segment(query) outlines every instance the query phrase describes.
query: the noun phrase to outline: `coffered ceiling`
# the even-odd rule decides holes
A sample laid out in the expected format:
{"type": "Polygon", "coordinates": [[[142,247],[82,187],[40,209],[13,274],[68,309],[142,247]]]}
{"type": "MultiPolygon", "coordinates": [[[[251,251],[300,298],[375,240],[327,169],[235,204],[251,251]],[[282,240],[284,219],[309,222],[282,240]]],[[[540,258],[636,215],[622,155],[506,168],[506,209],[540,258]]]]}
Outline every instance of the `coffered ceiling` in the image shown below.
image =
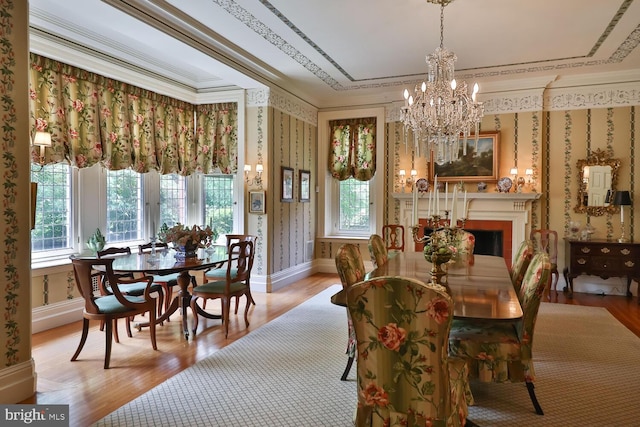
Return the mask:
{"type": "MultiPolygon", "coordinates": [[[[319,108],[363,105],[402,100],[402,90],[421,81],[426,73],[425,57],[440,45],[440,5],[422,0],[29,0],[31,51],[83,67],[86,58],[94,58],[119,67],[93,70],[119,78],[116,68],[136,70],[162,84],[197,93],[270,85],[282,88],[319,108]]],[[[570,86],[593,79],[604,81],[640,81],[640,0],[455,0],[444,8],[444,46],[457,54],[456,75],[468,83],[479,82],[481,94],[494,91],[528,89],[543,82],[570,86]]]]}

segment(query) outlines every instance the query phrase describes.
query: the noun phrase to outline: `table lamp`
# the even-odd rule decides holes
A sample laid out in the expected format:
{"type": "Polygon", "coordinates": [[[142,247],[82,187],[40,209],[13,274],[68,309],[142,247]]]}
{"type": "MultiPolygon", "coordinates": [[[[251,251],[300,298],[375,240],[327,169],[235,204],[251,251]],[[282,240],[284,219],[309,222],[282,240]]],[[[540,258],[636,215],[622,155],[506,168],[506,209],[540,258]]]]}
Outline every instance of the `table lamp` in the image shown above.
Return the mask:
{"type": "Polygon", "coordinates": [[[613,205],[620,206],[620,210],[621,230],[622,228],[621,236],[618,240],[618,242],[626,242],[627,240],[624,234],[625,230],[624,223],[624,206],[628,206],[632,205],[629,191],[616,191],[613,200],[613,205]]]}

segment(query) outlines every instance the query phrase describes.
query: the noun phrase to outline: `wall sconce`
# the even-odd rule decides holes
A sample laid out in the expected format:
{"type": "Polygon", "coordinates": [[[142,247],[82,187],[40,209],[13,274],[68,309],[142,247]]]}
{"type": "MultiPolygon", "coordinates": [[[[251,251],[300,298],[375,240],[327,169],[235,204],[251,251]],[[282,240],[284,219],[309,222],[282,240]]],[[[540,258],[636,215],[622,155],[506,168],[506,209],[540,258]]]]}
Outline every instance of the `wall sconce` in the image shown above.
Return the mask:
{"type": "Polygon", "coordinates": [[[248,177],[252,169],[251,165],[245,164],[244,166],[245,182],[249,185],[255,184],[259,186],[263,183],[261,178],[263,171],[263,165],[259,163],[256,166],[256,175],[252,178],[248,177]]]}
{"type": "Polygon", "coordinates": [[[414,184],[415,184],[417,174],[417,170],[413,169],[411,169],[410,172],[410,176],[407,178],[406,183],[407,186],[411,186],[414,184]]]}
{"type": "Polygon", "coordinates": [[[51,134],[48,132],[37,131],[34,137],[33,141],[33,145],[40,147],[40,156],[39,163],[44,163],[45,155],[45,147],[51,147],[52,143],[51,134]]]}
{"type": "Polygon", "coordinates": [[[405,180],[406,172],[404,169],[400,169],[398,173],[400,181],[402,192],[405,192],[405,180]]]}
{"type": "Polygon", "coordinates": [[[527,182],[527,184],[532,190],[536,189],[534,188],[535,186],[533,180],[533,170],[532,168],[529,168],[525,169],[525,174],[527,182]]]}

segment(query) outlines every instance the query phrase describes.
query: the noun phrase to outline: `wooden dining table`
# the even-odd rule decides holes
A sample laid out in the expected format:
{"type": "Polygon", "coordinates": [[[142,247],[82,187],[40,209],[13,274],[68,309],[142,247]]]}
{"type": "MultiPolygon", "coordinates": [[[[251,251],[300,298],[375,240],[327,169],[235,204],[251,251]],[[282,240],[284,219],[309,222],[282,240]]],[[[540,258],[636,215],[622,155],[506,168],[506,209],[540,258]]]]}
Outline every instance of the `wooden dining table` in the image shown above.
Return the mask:
{"type": "MultiPolygon", "coordinates": [[[[500,321],[513,322],[522,318],[523,314],[518,297],[512,284],[510,275],[504,258],[490,255],[467,255],[446,264],[447,274],[444,278],[446,285],[454,303],[454,318],[461,319],[472,319],[480,321],[500,321]]],[[[388,261],[366,274],[366,279],[385,276],[400,276],[413,278],[426,282],[431,282],[430,272],[432,264],[426,260],[422,252],[399,252],[389,254],[388,261]]],[[[334,304],[346,306],[346,293],[342,290],[336,294],[331,299],[334,304]]]]}
{"type": "MultiPolygon", "coordinates": [[[[199,248],[197,257],[180,259],[175,257],[176,253],[175,249],[168,249],[158,250],[155,255],[149,252],[141,254],[136,253],[114,256],[114,261],[112,265],[114,272],[120,274],[130,273],[137,276],[144,275],[166,275],[178,272],[177,283],[180,290],[164,313],[156,319],[156,324],[164,322],[180,307],[182,318],[182,327],[185,339],[189,339],[189,330],[187,322],[187,308],[190,307],[191,295],[188,288],[190,283],[197,287],[196,278],[189,273],[194,270],[205,270],[211,268],[220,267],[230,259],[225,245],[217,245],[207,250],[199,248]]],[[[148,322],[135,324],[138,329],[149,326],[148,322]]],[[[207,312],[208,317],[216,316],[207,312]]],[[[196,309],[201,310],[198,305],[196,309]]]]}

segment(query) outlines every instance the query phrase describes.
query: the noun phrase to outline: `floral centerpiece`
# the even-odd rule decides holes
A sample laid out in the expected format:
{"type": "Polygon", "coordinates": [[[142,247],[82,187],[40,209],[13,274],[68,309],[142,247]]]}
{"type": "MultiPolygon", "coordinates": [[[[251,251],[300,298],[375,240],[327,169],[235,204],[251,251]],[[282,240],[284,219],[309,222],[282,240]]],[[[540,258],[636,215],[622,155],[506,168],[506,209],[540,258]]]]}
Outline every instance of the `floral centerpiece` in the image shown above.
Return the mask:
{"type": "Polygon", "coordinates": [[[204,228],[194,225],[190,228],[178,222],[176,225],[162,232],[161,239],[167,243],[171,243],[177,251],[176,257],[179,258],[185,257],[185,258],[197,256],[196,251],[199,248],[203,248],[210,244],[214,233],[212,229],[208,226],[204,228]]]}

